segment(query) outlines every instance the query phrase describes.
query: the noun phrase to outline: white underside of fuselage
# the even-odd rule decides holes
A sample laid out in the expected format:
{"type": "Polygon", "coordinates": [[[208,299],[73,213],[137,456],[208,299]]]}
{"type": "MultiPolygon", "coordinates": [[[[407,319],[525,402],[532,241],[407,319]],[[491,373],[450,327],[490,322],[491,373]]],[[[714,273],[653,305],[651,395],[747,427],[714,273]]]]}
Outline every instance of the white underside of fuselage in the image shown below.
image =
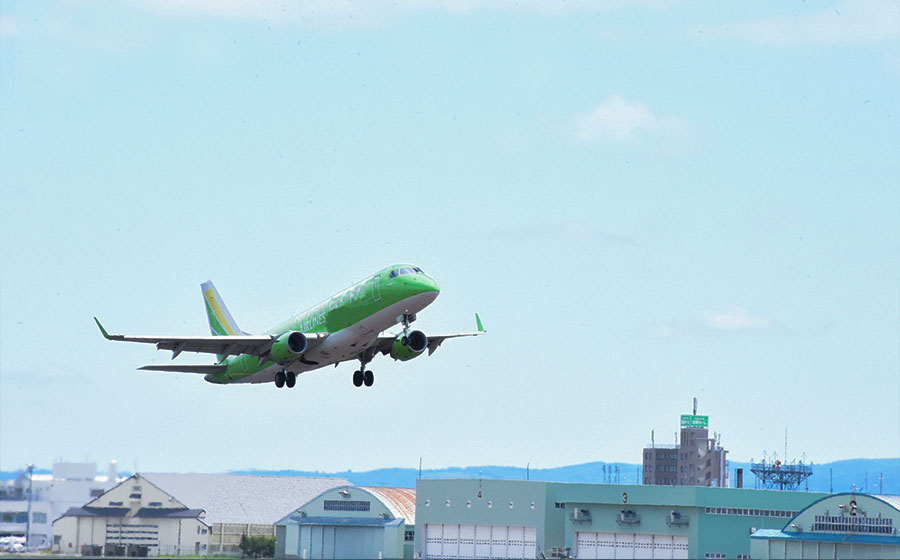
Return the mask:
{"type": "Polygon", "coordinates": [[[247,377],[229,382],[232,383],[267,383],[274,382],[276,373],[285,370],[298,374],[333,365],[339,362],[358,359],[359,354],[374,344],[379,334],[398,324],[397,318],[402,315],[416,314],[433,302],[437,298],[438,292],[426,292],[406,298],[371,315],[346,328],[331,334],[304,354],[301,358],[307,362],[315,362],[315,365],[297,360],[286,366],[275,364],[247,377]]]}

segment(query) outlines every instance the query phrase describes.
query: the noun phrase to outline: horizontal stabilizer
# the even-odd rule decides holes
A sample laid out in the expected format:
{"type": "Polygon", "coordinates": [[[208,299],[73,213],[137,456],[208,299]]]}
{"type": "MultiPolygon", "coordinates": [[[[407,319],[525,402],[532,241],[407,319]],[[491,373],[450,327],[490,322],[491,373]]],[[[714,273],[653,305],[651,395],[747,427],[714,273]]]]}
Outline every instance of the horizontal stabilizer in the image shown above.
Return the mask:
{"type": "Polygon", "coordinates": [[[215,374],[226,370],[228,366],[222,365],[186,365],[149,365],[138,368],[141,370],[190,373],[201,374],[215,374]]]}

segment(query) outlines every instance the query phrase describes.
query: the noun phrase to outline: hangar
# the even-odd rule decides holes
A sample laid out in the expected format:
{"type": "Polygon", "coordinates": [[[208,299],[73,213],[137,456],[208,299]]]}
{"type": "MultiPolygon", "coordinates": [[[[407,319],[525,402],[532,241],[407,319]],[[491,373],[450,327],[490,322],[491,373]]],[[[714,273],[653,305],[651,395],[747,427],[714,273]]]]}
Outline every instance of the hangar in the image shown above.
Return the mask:
{"type": "Polygon", "coordinates": [[[54,522],[54,551],[68,553],[135,555],[185,555],[239,554],[241,535],[275,536],[274,521],[295,508],[297,503],[304,503],[328,489],[349,484],[344,478],[329,478],[217,474],[136,474],[81,507],[70,508],[62,517],[54,522]]]}
{"type": "Polygon", "coordinates": [[[750,558],[750,533],[762,529],[777,529],[813,502],[828,495],[822,493],[679,486],[584,484],[478,479],[454,480],[421,479],[417,481],[415,555],[422,558],[715,558],[750,558]]]}
{"type": "Polygon", "coordinates": [[[882,496],[848,493],[842,493],[828,496],[811,504],[788,521],[779,530],[769,529],[756,531],[751,537],[751,557],[760,559],[879,558],[900,558],[900,496],[882,496]]]}
{"type": "Polygon", "coordinates": [[[296,507],[328,489],[349,484],[346,479],[321,477],[271,476],[229,474],[195,474],[146,473],[145,478],[192,507],[202,507],[206,512],[205,520],[211,527],[208,540],[208,554],[240,554],[239,546],[242,534],[274,536],[274,522],[296,507]]]}
{"type": "Polygon", "coordinates": [[[302,505],[275,523],[276,529],[276,557],[291,559],[356,559],[412,558],[415,523],[415,490],[406,488],[356,487],[349,485],[329,490],[302,505]]]}
{"type": "Polygon", "coordinates": [[[204,509],[192,509],[139,475],[133,475],[103,494],[81,507],[72,507],[53,523],[54,551],[69,554],[117,556],[144,556],[206,554],[209,525],[204,519],[204,509]]]}

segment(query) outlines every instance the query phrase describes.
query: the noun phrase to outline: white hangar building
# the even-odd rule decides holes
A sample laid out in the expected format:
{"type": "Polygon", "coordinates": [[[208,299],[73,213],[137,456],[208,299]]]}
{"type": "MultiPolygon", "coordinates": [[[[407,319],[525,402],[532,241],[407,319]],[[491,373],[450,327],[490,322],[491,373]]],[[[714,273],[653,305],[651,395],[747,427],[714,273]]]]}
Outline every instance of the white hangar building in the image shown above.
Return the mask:
{"type": "Polygon", "coordinates": [[[72,507],[53,523],[53,532],[58,539],[53,550],[66,554],[118,556],[143,556],[205,554],[210,526],[203,520],[204,510],[190,508],[139,475],[133,475],[105,493],[81,507],[72,507]]]}

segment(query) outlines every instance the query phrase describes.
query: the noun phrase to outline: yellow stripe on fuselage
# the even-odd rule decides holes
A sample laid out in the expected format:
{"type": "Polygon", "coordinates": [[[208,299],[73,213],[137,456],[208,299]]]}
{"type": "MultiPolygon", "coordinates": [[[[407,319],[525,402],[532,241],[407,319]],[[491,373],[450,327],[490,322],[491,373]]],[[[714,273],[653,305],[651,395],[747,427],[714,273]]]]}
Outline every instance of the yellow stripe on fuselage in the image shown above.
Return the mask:
{"type": "Polygon", "coordinates": [[[225,319],[217,300],[215,298],[212,289],[208,289],[203,293],[215,316],[224,329],[231,335],[236,335],[236,334],[231,326],[225,319]]]}

